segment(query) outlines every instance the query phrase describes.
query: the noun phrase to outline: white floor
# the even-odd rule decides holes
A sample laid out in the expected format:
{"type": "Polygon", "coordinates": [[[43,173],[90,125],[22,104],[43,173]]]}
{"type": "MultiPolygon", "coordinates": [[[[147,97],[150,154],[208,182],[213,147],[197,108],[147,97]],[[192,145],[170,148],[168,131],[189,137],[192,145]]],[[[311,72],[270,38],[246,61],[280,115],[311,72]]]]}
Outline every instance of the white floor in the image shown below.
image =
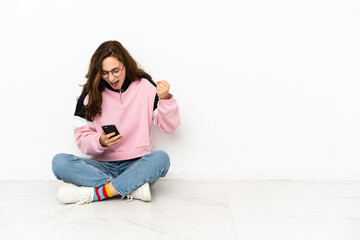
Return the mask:
{"type": "Polygon", "coordinates": [[[83,205],[64,205],[58,202],[55,197],[56,190],[62,183],[58,181],[0,181],[0,239],[139,239],[191,239],[286,240],[360,240],[360,181],[171,181],[161,180],[152,187],[153,202],[147,203],[136,200],[128,203],[121,199],[114,199],[83,205]]]}

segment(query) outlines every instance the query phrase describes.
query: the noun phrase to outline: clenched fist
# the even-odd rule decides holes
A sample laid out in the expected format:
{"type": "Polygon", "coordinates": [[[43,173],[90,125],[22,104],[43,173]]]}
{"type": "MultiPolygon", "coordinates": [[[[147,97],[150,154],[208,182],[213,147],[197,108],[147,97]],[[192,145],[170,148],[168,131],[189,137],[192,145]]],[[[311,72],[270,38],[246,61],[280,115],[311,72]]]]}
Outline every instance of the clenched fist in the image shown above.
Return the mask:
{"type": "Polygon", "coordinates": [[[170,97],[169,91],[170,87],[169,83],[164,80],[162,81],[157,81],[156,83],[158,84],[156,88],[156,90],[157,94],[160,99],[169,99],[170,97]]]}

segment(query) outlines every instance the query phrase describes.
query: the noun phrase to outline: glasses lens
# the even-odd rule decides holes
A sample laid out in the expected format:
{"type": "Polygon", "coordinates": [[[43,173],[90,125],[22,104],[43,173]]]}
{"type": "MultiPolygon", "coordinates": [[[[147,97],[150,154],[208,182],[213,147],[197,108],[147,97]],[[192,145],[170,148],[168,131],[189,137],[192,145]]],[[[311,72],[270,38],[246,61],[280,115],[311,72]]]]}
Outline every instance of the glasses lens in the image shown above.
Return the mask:
{"type": "Polygon", "coordinates": [[[122,71],[118,70],[117,71],[113,71],[113,74],[115,77],[119,77],[120,76],[122,71]]]}
{"type": "Polygon", "coordinates": [[[108,78],[110,73],[115,77],[119,77],[122,73],[122,69],[118,68],[113,70],[109,73],[110,72],[103,72],[102,75],[103,79],[107,79],[108,78]]]}
{"type": "Polygon", "coordinates": [[[105,79],[109,77],[109,73],[102,73],[103,80],[104,79],[105,79]]]}

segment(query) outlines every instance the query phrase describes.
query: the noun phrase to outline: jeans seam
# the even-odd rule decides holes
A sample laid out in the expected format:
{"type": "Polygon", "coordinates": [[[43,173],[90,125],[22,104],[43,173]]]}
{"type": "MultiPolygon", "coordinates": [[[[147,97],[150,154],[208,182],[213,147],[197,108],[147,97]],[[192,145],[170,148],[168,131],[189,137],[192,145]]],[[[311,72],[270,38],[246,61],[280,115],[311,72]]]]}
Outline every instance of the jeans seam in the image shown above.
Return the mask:
{"type": "Polygon", "coordinates": [[[119,189],[115,186],[117,185],[112,184],[112,185],[116,191],[121,195],[119,196],[125,197],[126,196],[122,191],[118,190],[119,189]]]}
{"type": "MultiPolygon", "coordinates": [[[[149,180],[149,178],[145,179],[145,183],[141,184],[141,185],[134,188],[135,189],[129,192],[131,192],[135,190],[144,184],[149,182],[151,178],[152,178],[158,174],[158,173],[163,172],[166,168],[167,170],[167,167],[163,167],[165,168],[162,168],[159,172],[155,173],[152,175],[151,176],[149,180]]],[[[113,184],[112,184],[116,191],[122,196],[126,196],[127,194],[126,195],[121,191],[119,191],[117,187],[113,184]]],[[[161,177],[160,175],[159,179],[161,177]]]]}
{"type": "MultiPolygon", "coordinates": [[[[155,176],[159,174],[160,175],[158,179],[162,177],[160,173],[166,171],[164,170],[169,169],[170,165],[166,166],[162,168],[149,177],[145,179],[145,183],[141,184],[140,186],[136,186],[133,190],[128,193],[128,194],[135,190],[141,186],[146,183],[149,183],[150,179],[151,179],[155,176]]],[[[112,185],[117,192],[122,196],[124,196],[128,195],[123,192],[124,191],[119,190],[115,184],[112,184],[112,185]]]]}
{"type": "MultiPolygon", "coordinates": [[[[163,172],[167,167],[165,167],[161,169],[158,173],[154,173],[150,178],[149,180],[148,178],[145,182],[148,183],[149,182],[151,178],[152,178],[158,174],[159,173],[163,172]]],[[[161,177],[161,174],[160,177],[158,179],[162,178],[161,177]]]]}
{"type": "Polygon", "coordinates": [[[100,173],[106,178],[107,178],[106,182],[103,184],[101,185],[104,185],[110,181],[111,181],[111,176],[109,179],[109,176],[105,174],[105,173],[93,166],[85,162],[84,160],[80,159],[80,160],[92,168],[100,173]]]}

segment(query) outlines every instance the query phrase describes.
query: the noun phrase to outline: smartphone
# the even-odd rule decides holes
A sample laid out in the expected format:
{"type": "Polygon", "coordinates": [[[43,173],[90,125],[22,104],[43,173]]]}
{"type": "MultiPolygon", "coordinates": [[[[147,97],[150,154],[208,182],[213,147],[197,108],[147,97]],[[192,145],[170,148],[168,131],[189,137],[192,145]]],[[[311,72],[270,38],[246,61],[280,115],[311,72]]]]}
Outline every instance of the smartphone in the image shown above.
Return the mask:
{"type": "Polygon", "coordinates": [[[114,132],[115,132],[115,135],[111,137],[111,138],[116,136],[120,134],[115,125],[106,125],[102,126],[103,131],[107,134],[114,132]]]}

